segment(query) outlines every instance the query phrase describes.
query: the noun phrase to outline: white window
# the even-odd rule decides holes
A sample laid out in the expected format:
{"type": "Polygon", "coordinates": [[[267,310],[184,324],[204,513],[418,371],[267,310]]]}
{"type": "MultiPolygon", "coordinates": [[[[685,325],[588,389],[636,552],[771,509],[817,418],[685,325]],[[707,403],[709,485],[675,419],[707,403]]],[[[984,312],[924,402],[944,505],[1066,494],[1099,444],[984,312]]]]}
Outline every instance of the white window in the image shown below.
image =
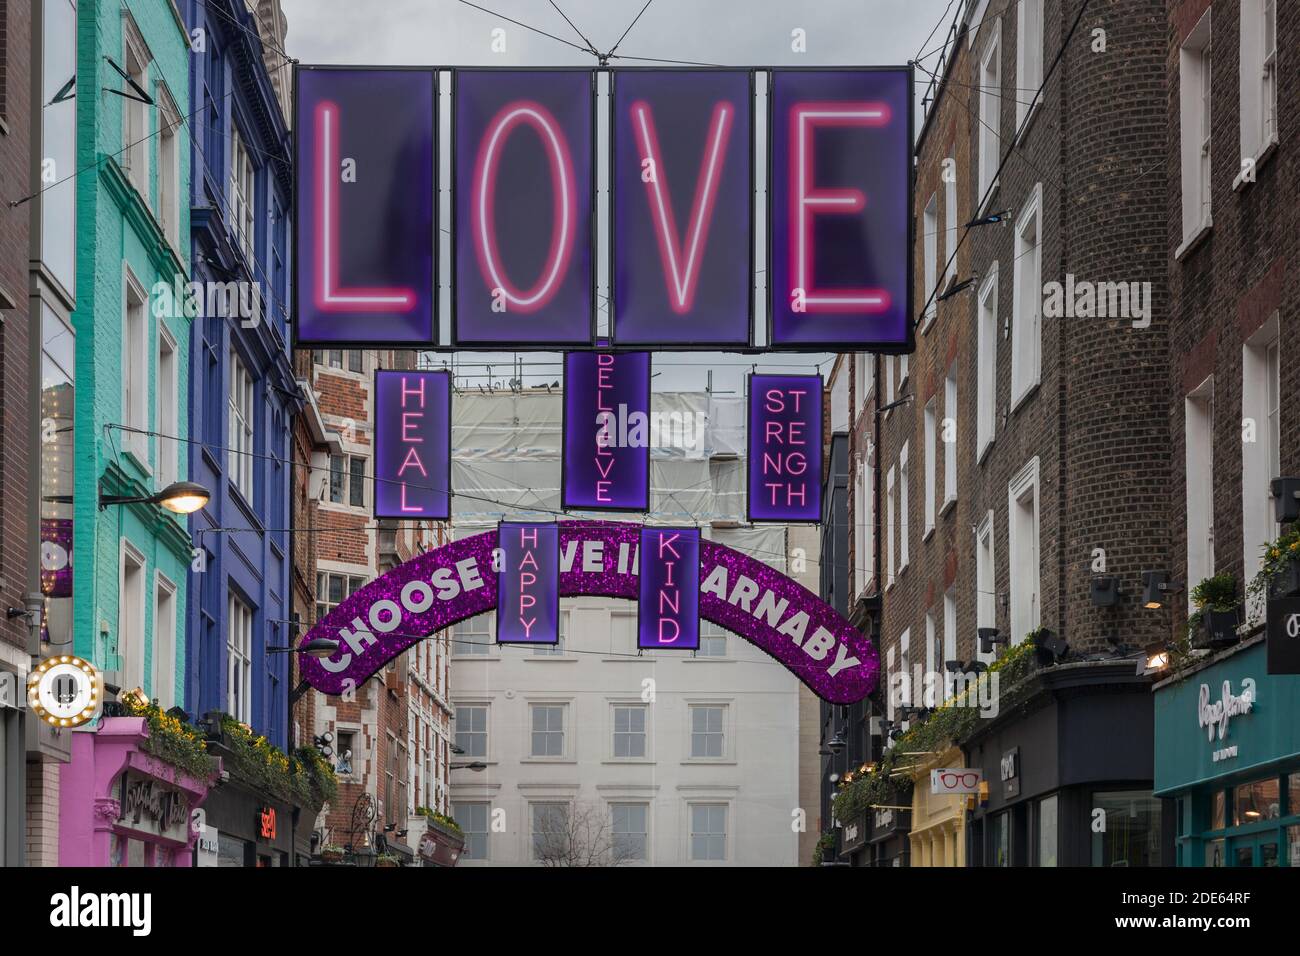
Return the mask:
{"type": "Polygon", "coordinates": [[[1008,485],[1008,507],[1010,570],[1010,642],[1018,645],[1031,631],[1037,631],[1040,621],[1039,508],[1039,459],[1035,456],[1008,485]]]}
{"type": "Polygon", "coordinates": [[[690,723],[690,756],[694,759],[722,759],[726,754],[725,725],[726,709],[725,705],[690,705],[689,709],[690,723]]]}
{"type": "Polygon", "coordinates": [[[484,860],[490,859],[490,830],[489,826],[490,806],[488,802],[457,802],[452,805],[452,816],[464,833],[465,843],[461,859],[484,860]]]}
{"type": "Polygon", "coordinates": [[[1214,477],[1213,433],[1214,417],[1214,379],[1210,375],[1185,398],[1185,443],[1187,542],[1187,572],[1189,611],[1191,607],[1190,591],[1201,581],[1214,574],[1214,542],[1213,499],[1214,477]]]}
{"type": "Polygon", "coordinates": [[[884,363],[886,380],[885,383],[885,394],[883,400],[880,404],[885,405],[890,404],[893,400],[895,396],[895,362],[886,356],[884,363]]]}
{"type": "Polygon", "coordinates": [[[891,466],[887,473],[886,488],[886,587],[893,586],[895,578],[895,469],[891,466]]]}
{"type": "Polygon", "coordinates": [[[228,596],[227,669],[227,712],[238,721],[250,723],[252,714],[252,671],[251,662],[253,611],[233,593],[228,596]]]}
{"type": "Polygon", "coordinates": [[[1017,69],[1016,74],[1017,128],[1024,124],[1029,112],[1029,106],[1043,81],[1044,36],[1043,0],[1019,0],[1017,30],[1017,69]]]}
{"type": "Polygon", "coordinates": [[[979,88],[979,107],[978,158],[979,211],[983,210],[993,190],[995,181],[994,177],[1000,163],[1001,71],[1000,20],[993,27],[990,41],[981,58],[979,88]]]}
{"type": "Polygon", "coordinates": [[[910,368],[910,358],[908,354],[900,354],[897,359],[899,369],[898,374],[898,383],[900,391],[908,379],[910,368]]]}
{"type": "Polygon", "coordinates": [[[1258,160],[1267,148],[1277,141],[1278,132],[1276,20],[1277,6],[1275,0],[1240,0],[1240,144],[1243,167],[1234,186],[1245,180],[1247,160],[1258,160]]]}
{"type": "Polygon", "coordinates": [[[644,759],[647,754],[647,706],[642,704],[618,704],[613,706],[613,758],[618,759],[644,759]]]}
{"type": "Polygon", "coordinates": [[[347,775],[354,773],[354,767],[362,765],[361,755],[355,750],[360,736],[358,732],[347,730],[338,730],[336,734],[337,758],[335,767],[338,774],[347,775]]]}
{"type": "Polygon", "coordinates": [[[955,278],[957,265],[956,254],[958,240],[957,229],[957,188],[955,174],[944,184],[944,217],[945,221],[943,254],[945,261],[945,270],[943,283],[945,287],[955,278]]]}
{"type": "Polygon", "coordinates": [[[569,859],[576,848],[569,832],[570,805],[562,802],[529,803],[532,855],[534,860],[560,862],[569,859]]]}
{"type": "Polygon", "coordinates": [[[488,704],[456,704],[454,711],[454,727],[453,732],[455,745],[464,752],[462,756],[476,758],[486,758],[488,754],[488,704]]]}
{"type": "Polygon", "coordinates": [[[726,656],[727,636],[727,630],[716,623],[700,618],[700,645],[695,656],[700,657],[722,658],[726,656]]]}
{"type": "Polygon", "coordinates": [[[122,690],[144,689],[146,581],[144,556],[124,537],[120,545],[120,567],[117,651],[122,690]]]}
{"type": "Polygon", "coordinates": [[[612,852],[615,861],[624,863],[647,860],[649,804],[643,803],[613,803],[611,808],[612,852]]]}
{"type": "Polygon", "coordinates": [[[316,572],[316,617],[318,621],[333,610],[336,606],[367,583],[365,577],[328,572],[316,572]]]}
{"type": "Polygon", "coordinates": [[[855,581],[855,596],[861,594],[874,576],[874,504],[873,471],[870,462],[873,452],[869,445],[867,456],[858,460],[855,481],[855,498],[854,521],[855,547],[854,561],[855,581]]]}
{"type": "Polygon", "coordinates": [[[695,861],[725,861],[727,857],[727,815],[728,808],[726,804],[710,804],[694,803],[689,805],[691,826],[690,837],[690,860],[695,861]]]}
{"type": "Polygon", "coordinates": [[[1180,49],[1179,60],[1182,212],[1182,233],[1184,246],[1212,222],[1211,211],[1211,52],[1212,46],[1211,9],[1207,9],[1180,49]]]}
{"type": "Polygon", "coordinates": [[[902,676],[899,701],[903,706],[911,706],[913,701],[911,690],[913,676],[911,670],[910,629],[905,629],[900,636],[899,645],[899,671],[902,676]]]}
{"type": "Polygon", "coordinates": [[[909,443],[905,442],[900,449],[899,462],[899,519],[900,535],[899,564],[900,572],[908,567],[909,559],[909,454],[909,443]]]}
{"type": "Polygon", "coordinates": [[[180,152],[179,135],[181,122],[178,110],[163,86],[159,84],[157,91],[159,132],[157,137],[158,151],[158,215],[165,237],[175,250],[180,250],[180,152]]]}
{"type": "Polygon", "coordinates": [[[178,379],[178,357],[177,344],[166,326],[160,323],[158,329],[157,407],[156,411],[158,472],[156,484],[160,491],[179,479],[178,412],[179,408],[178,379]]]}
{"type": "MultiPolygon", "coordinates": [[[[1280,387],[1279,316],[1275,313],[1243,346],[1242,364],[1243,464],[1242,481],[1244,568],[1246,581],[1253,578],[1262,564],[1262,548],[1267,541],[1277,536],[1280,530],[1275,520],[1274,502],[1271,496],[1271,480],[1280,475],[1280,387]]],[[[1263,617],[1262,600],[1249,606],[1249,619],[1257,620],[1263,617]]]]}
{"type": "Polygon", "coordinates": [[[1040,375],[1042,286],[1041,281],[1041,232],[1042,186],[1040,182],[1035,187],[1018,216],[1015,228],[1011,374],[1011,404],[1013,409],[1019,406],[1039,383],[1040,375]]]}
{"type": "Polygon", "coordinates": [[[151,696],[164,711],[176,705],[176,655],[177,633],[176,608],[176,585],[160,573],[156,573],[153,613],[153,670],[151,684],[151,696]]]}
{"type": "Polygon", "coordinates": [[[886,651],[885,678],[885,689],[888,720],[893,722],[896,702],[895,700],[893,676],[895,672],[895,648],[891,645],[886,651]]]}
{"type": "Polygon", "coordinates": [[[997,358],[998,328],[998,264],[994,262],[989,273],[982,282],[978,297],[978,360],[976,369],[977,383],[977,460],[982,462],[995,437],[996,429],[997,358]]]}
{"type": "Polygon", "coordinates": [[[856,403],[856,414],[860,415],[866,407],[866,402],[874,387],[874,356],[870,353],[857,353],[854,357],[854,364],[856,403]]]}
{"type": "Polygon", "coordinates": [[[937,313],[937,299],[936,290],[939,223],[938,218],[937,196],[932,194],[923,212],[922,228],[923,246],[923,285],[922,293],[927,304],[921,328],[922,332],[926,331],[937,313]]]}
{"type": "Polygon", "coordinates": [[[254,442],[254,417],[255,413],[253,380],[236,350],[232,348],[229,354],[230,383],[227,466],[230,479],[248,502],[253,502],[254,442]]]}
{"type": "Polygon", "coordinates": [[[122,374],[123,378],[123,424],[130,429],[122,434],[123,447],[134,455],[140,464],[148,467],[148,431],[150,427],[148,406],[149,392],[149,316],[145,291],[129,269],[124,269],[124,318],[122,374]]]}
{"type": "Polygon", "coordinates": [[[565,721],[567,705],[560,703],[530,704],[530,756],[536,758],[551,758],[565,756],[565,721]]]}
{"type": "Polygon", "coordinates": [[[534,644],[532,650],[533,656],[544,657],[564,657],[564,651],[567,635],[568,611],[560,611],[557,616],[558,638],[557,642],[553,644],[534,644]]]}
{"type": "MultiPolygon", "coordinates": [[[[977,628],[996,628],[996,589],[994,539],[994,513],[990,510],[976,531],[976,592],[977,628]]],[[[987,662],[993,656],[979,651],[978,658],[987,662]]]]}
{"type": "Polygon", "coordinates": [[[230,129],[231,151],[231,164],[229,213],[237,241],[248,261],[253,262],[255,255],[255,180],[254,168],[250,156],[233,120],[230,129]]]}
{"type": "Polygon", "coordinates": [[[950,588],[944,593],[943,606],[943,632],[941,669],[946,673],[947,662],[957,660],[957,609],[955,589],[950,588]]]}
{"type": "MultiPolygon", "coordinates": [[[[937,630],[935,616],[933,611],[927,611],[925,618],[925,652],[926,670],[928,674],[938,673],[942,668],[942,653],[941,636],[937,630]]],[[[922,701],[925,705],[932,706],[934,702],[928,701],[922,701]]]]}
{"type": "Polygon", "coordinates": [[[495,641],[492,612],[461,620],[453,626],[452,656],[487,656],[495,641]]]}
{"type": "Polygon", "coordinates": [[[329,502],[364,508],[366,504],[365,494],[367,458],[359,455],[330,455],[329,502]]]}
{"type": "Polygon", "coordinates": [[[150,132],[149,119],[152,107],[141,98],[141,91],[148,91],[148,67],[151,56],[133,20],[126,16],[123,20],[124,48],[124,69],[130,81],[113,76],[114,87],[125,95],[115,98],[123,104],[123,151],[118,158],[124,164],[129,180],[144,200],[150,206],[149,179],[150,132]]]}
{"type": "Polygon", "coordinates": [[[935,527],[936,509],[937,434],[938,428],[936,399],[932,398],[927,404],[924,410],[924,518],[925,522],[924,533],[927,537],[935,527]]]}
{"type": "Polygon", "coordinates": [[[944,417],[941,423],[941,444],[943,449],[944,469],[944,479],[943,506],[944,510],[957,499],[957,449],[958,427],[957,370],[955,361],[949,368],[945,379],[944,396],[944,417]]]}

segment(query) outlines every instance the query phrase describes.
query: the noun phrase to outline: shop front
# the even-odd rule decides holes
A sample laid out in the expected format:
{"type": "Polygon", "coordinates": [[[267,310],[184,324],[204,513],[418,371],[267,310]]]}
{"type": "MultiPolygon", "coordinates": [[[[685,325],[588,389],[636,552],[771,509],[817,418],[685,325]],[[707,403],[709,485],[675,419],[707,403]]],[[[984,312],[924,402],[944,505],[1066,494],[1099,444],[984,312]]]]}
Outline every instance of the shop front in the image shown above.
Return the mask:
{"type": "Polygon", "coordinates": [[[1157,866],[1167,863],[1172,853],[1172,831],[1165,828],[1161,802],[1153,793],[1154,767],[1151,679],[1136,675],[1133,659],[1060,664],[1033,672],[1019,687],[1002,694],[999,714],[981,721],[975,733],[963,743],[967,767],[980,770],[984,781],[970,823],[966,864],[973,866],[1157,866]]]}
{"type": "Polygon", "coordinates": [[[215,842],[216,865],[222,867],[277,867],[295,865],[294,826],[297,810],[294,806],[247,787],[232,777],[213,789],[205,806],[206,830],[205,839],[215,842]]]}
{"type": "Polygon", "coordinates": [[[876,807],[868,810],[867,814],[872,824],[868,839],[869,865],[876,867],[906,867],[910,865],[910,847],[909,834],[911,823],[911,811],[897,808],[876,807]]]}
{"type": "Polygon", "coordinates": [[[868,821],[872,811],[868,811],[840,824],[840,833],[838,861],[851,866],[871,866],[870,847],[868,843],[871,827],[868,821]]]}
{"type": "Polygon", "coordinates": [[[922,760],[911,768],[914,785],[911,816],[910,845],[910,865],[914,867],[962,867],[966,865],[966,808],[970,798],[965,791],[978,786],[980,772],[966,768],[963,754],[959,748],[950,747],[941,753],[920,756],[922,760]]]}
{"type": "Polygon", "coordinates": [[[1300,675],[1268,675],[1266,639],[1262,633],[1158,684],[1155,693],[1156,748],[1156,793],[1177,806],[1177,866],[1300,867],[1300,675]]]}
{"type": "Polygon", "coordinates": [[[189,867],[197,835],[191,824],[193,816],[209,796],[209,781],[187,774],[145,749],[149,738],[148,722],[142,717],[102,718],[97,729],[72,734],[72,759],[60,773],[59,862],[61,866],[116,866],[189,867]]]}

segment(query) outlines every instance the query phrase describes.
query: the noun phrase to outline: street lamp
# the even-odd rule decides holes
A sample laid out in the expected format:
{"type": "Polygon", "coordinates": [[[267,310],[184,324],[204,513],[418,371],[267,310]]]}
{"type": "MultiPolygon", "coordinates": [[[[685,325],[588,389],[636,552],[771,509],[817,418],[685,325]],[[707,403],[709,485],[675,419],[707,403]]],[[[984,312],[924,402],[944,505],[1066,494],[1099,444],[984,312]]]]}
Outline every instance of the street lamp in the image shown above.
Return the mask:
{"type": "Polygon", "coordinates": [[[179,481],[174,482],[155,494],[148,496],[133,496],[99,495],[99,510],[105,510],[108,506],[139,503],[157,504],[177,514],[187,515],[196,512],[205,506],[210,499],[210,491],[195,482],[179,481]]]}
{"type": "Polygon", "coordinates": [[[270,646],[266,648],[267,653],[286,653],[293,652],[319,658],[331,657],[339,648],[339,642],[329,638],[319,637],[303,642],[296,647],[290,646],[270,646]]]}
{"type": "Polygon", "coordinates": [[[449,770],[465,769],[475,772],[481,772],[487,768],[487,764],[479,761],[464,763],[453,763],[449,764],[449,770]]]}

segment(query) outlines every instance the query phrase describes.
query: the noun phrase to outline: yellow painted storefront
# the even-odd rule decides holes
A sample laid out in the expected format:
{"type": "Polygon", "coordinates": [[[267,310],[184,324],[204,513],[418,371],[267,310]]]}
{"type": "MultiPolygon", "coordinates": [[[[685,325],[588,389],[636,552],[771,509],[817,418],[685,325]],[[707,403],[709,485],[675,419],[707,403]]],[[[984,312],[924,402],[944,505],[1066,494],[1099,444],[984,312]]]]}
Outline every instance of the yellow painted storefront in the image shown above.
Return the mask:
{"type": "Polygon", "coordinates": [[[953,747],[941,753],[922,757],[911,769],[913,779],[912,828],[910,834],[910,866],[915,867],[964,867],[966,863],[966,839],[965,826],[967,797],[962,795],[931,795],[930,772],[938,768],[965,769],[964,757],[960,749],[953,747]]]}

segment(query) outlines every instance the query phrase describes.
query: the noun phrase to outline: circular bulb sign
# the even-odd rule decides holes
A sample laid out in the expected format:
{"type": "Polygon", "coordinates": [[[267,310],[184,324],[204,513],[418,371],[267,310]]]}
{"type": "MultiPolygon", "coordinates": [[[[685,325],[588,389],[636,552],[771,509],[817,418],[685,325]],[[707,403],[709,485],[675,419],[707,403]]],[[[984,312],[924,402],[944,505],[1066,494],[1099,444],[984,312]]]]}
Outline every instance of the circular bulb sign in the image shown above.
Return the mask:
{"type": "Polygon", "coordinates": [[[96,718],[102,710],[103,696],[102,677],[93,666],[81,658],[69,654],[44,659],[31,673],[28,679],[28,698],[30,707],[42,720],[55,727],[76,727],[96,718]]]}

